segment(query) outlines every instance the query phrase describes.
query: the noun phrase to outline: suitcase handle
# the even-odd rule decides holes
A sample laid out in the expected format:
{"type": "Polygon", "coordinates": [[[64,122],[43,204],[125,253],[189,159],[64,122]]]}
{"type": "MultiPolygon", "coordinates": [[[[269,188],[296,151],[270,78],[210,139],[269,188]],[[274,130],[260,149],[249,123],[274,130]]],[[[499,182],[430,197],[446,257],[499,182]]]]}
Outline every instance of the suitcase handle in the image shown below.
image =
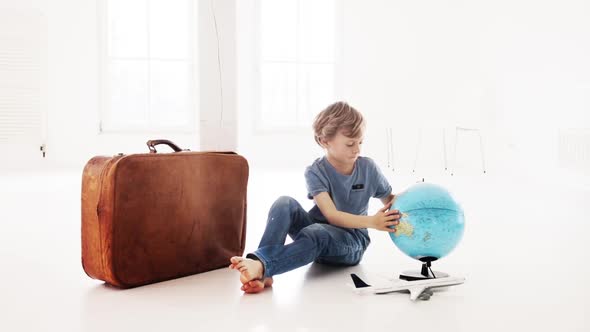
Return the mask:
{"type": "Polygon", "coordinates": [[[163,144],[167,145],[174,150],[174,152],[188,151],[189,150],[184,150],[179,147],[175,144],[169,140],[161,139],[158,139],[154,140],[148,140],[146,143],[150,151],[150,153],[157,153],[157,151],[155,147],[157,145],[163,144]]]}
{"type": "MultiPolygon", "coordinates": [[[[163,139],[157,139],[155,140],[148,140],[146,143],[150,151],[150,153],[157,153],[157,150],[155,148],[156,145],[163,144],[167,145],[174,150],[174,152],[190,151],[190,149],[182,149],[175,144],[169,140],[163,139]]],[[[204,153],[226,154],[236,155],[238,153],[231,151],[204,151],[200,153],[204,153]]]]}

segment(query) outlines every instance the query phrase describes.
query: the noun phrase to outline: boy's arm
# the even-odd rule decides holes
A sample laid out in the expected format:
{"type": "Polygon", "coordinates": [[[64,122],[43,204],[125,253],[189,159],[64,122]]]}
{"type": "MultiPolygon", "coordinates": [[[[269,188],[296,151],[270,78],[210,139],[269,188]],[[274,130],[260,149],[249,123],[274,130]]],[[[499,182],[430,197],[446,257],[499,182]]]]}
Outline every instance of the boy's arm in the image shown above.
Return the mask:
{"type": "Polygon", "coordinates": [[[397,211],[385,211],[389,208],[389,204],[379,210],[379,212],[373,216],[361,216],[348,213],[337,210],[331,198],[327,192],[322,192],[314,196],[314,201],[324,216],[331,225],[347,228],[372,228],[384,231],[393,232],[396,230],[388,227],[397,225],[397,221],[400,217],[397,211]]]}
{"type": "Polygon", "coordinates": [[[391,201],[392,205],[395,197],[395,195],[393,194],[391,194],[386,197],[380,198],[381,202],[382,200],[383,205],[386,205],[390,203],[391,201]]]}

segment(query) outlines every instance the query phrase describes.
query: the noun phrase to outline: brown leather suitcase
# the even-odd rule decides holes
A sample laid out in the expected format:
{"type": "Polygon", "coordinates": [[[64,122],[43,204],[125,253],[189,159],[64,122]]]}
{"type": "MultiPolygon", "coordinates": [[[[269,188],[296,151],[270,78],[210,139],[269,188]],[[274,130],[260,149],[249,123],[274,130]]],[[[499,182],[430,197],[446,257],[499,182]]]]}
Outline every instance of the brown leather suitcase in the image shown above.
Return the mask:
{"type": "Polygon", "coordinates": [[[127,288],[185,276],[228,266],[230,256],[243,255],[246,232],[246,199],[249,170],[246,159],[232,152],[193,152],[182,150],[168,140],[154,140],[147,143],[150,150],[148,154],[117,155],[113,157],[94,157],[85,165],[82,182],[82,264],[85,271],[90,277],[101,280],[118,287],[127,288]],[[176,152],[170,153],[158,153],[154,147],[159,144],[166,144],[176,152]]]}

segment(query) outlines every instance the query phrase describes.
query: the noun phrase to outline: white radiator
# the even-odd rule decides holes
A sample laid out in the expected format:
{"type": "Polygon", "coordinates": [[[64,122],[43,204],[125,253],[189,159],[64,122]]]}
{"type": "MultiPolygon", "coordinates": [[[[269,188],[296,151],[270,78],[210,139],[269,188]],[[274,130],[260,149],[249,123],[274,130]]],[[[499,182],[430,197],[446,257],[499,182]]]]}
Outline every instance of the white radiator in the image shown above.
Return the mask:
{"type": "Polygon", "coordinates": [[[590,128],[581,128],[577,129],[563,129],[559,131],[559,143],[558,147],[559,151],[559,162],[561,167],[572,169],[588,174],[590,174],[590,128]]]}
{"type": "Polygon", "coordinates": [[[28,150],[33,150],[39,155],[39,148],[45,144],[46,132],[46,116],[47,48],[47,38],[45,17],[40,13],[35,11],[0,9],[0,144],[3,148],[11,147],[20,151],[24,148],[28,150]]]}

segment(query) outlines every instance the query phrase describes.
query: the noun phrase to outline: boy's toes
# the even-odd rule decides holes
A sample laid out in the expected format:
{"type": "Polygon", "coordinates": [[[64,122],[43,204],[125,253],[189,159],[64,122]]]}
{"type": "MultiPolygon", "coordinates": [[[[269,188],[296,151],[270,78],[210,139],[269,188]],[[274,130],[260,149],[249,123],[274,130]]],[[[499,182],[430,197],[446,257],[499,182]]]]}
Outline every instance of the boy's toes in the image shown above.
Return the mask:
{"type": "Polygon", "coordinates": [[[260,286],[261,285],[257,285],[254,287],[250,286],[250,287],[244,289],[244,292],[249,294],[258,293],[264,290],[264,285],[260,286]]]}
{"type": "Polygon", "coordinates": [[[240,263],[243,259],[244,258],[237,256],[235,256],[230,258],[230,262],[235,265],[236,264],[240,263]]]}
{"type": "Polygon", "coordinates": [[[250,286],[248,287],[255,288],[264,288],[265,286],[265,284],[260,280],[252,280],[245,284],[250,286]]]}
{"type": "Polygon", "coordinates": [[[258,293],[264,290],[265,287],[267,287],[267,284],[261,280],[252,280],[247,282],[242,285],[241,290],[249,294],[258,293]]]}

